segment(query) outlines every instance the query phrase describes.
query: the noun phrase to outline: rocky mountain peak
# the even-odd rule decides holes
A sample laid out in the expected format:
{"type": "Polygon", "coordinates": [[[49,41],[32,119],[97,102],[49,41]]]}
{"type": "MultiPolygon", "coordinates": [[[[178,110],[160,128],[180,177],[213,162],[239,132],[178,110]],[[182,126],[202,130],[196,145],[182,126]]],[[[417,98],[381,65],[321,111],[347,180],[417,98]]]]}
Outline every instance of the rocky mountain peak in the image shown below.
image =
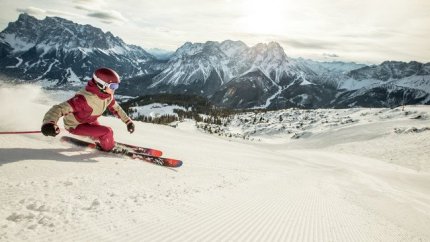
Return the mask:
{"type": "Polygon", "coordinates": [[[140,47],[126,44],[123,40],[109,32],[104,32],[99,28],[88,25],[83,25],[58,17],[47,17],[43,20],[39,20],[27,14],[21,14],[15,22],[9,23],[8,27],[0,33],[0,68],[6,75],[33,80],[47,79],[57,80],[60,85],[72,82],[79,86],[82,80],[91,75],[95,68],[102,66],[108,66],[115,69],[125,77],[152,72],[153,69],[146,64],[156,59],[140,47]]]}
{"type": "Polygon", "coordinates": [[[12,22],[11,24],[14,23],[33,22],[38,20],[36,18],[32,16],[27,14],[28,13],[23,13],[18,16],[18,20],[16,22],[12,22]]]}
{"type": "Polygon", "coordinates": [[[116,37],[110,32],[105,33],[99,28],[94,27],[90,25],[81,25],[65,19],[57,17],[47,17],[43,20],[39,20],[27,14],[21,14],[16,22],[10,23],[8,27],[1,34],[5,39],[8,34],[10,39],[9,41],[12,46],[17,41],[32,43],[36,45],[61,46],[68,49],[79,48],[91,48],[110,49],[119,46],[125,48],[125,43],[120,38],[116,37]]]}

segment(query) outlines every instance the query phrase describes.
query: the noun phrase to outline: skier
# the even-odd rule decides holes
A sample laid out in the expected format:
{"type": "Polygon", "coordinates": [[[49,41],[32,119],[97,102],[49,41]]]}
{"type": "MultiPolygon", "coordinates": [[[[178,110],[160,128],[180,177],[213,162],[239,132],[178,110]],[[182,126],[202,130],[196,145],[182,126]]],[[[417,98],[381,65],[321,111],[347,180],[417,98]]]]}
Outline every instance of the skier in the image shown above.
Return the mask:
{"type": "Polygon", "coordinates": [[[108,108],[110,112],[123,121],[127,126],[127,130],[131,133],[135,131],[135,126],[132,121],[120,106],[116,102],[113,95],[115,90],[119,88],[120,80],[119,76],[114,70],[107,68],[99,68],[94,72],[91,80],[89,80],[86,87],[75,94],[75,96],[67,101],[54,106],[45,114],[41,131],[46,136],[55,136],[59,134],[60,130],[57,124],[60,117],[64,116],[63,120],[66,130],[74,135],[87,136],[99,141],[100,147],[105,151],[111,151],[115,146],[112,128],[106,126],[100,125],[97,120],[104,112],[108,108]]]}

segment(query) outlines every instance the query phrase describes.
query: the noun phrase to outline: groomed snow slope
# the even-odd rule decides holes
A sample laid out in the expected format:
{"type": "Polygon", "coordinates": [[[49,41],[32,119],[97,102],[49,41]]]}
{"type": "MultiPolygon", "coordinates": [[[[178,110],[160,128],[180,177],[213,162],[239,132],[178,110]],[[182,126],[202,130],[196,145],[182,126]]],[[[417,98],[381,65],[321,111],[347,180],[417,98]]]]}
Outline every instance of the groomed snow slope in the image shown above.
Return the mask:
{"type": "MultiPolygon", "coordinates": [[[[365,157],[365,150],[355,155],[312,145],[292,148],[288,146],[232,141],[199,132],[191,121],[174,128],[137,122],[135,134],[126,133],[125,125],[115,118],[101,118],[100,122],[113,127],[117,140],[161,149],[168,156],[182,159],[185,164],[180,168],[172,170],[142,162],[69,146],[60,142],[58,137],[52,138],[39,135],[0,135],[0,241],[221,241],[430,241],[430,174],[389,163],[377,158],[365,157]]],[[[0,130],[38,129],[43,115],[53,103],[40,89],[33,87],[21,87],[17,89],[0,88],[0,102],[8,104],[0,114],[0,130]]],[[[361,125],[353,132],[363,131],[367,128],[361,125]]]]}

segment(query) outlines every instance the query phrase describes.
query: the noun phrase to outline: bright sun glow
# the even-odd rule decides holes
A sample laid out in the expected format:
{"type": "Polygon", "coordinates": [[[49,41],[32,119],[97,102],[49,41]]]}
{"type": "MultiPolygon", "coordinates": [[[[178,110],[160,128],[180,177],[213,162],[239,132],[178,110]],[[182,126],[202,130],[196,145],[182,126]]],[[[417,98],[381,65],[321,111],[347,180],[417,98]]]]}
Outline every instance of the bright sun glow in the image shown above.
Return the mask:
{"type": "Polygon", "coordinates": [[[283,10],[285,10],[285,3],[281,0],[250,0],[245,2],[246,4],[243,9],[244,11],[244,17],[242,18],[240,23],[242,30],[248,33],[261,34],[272,34],[274,35],[281,34],[285,28],[285,19],[284,15],[283,10]]]}

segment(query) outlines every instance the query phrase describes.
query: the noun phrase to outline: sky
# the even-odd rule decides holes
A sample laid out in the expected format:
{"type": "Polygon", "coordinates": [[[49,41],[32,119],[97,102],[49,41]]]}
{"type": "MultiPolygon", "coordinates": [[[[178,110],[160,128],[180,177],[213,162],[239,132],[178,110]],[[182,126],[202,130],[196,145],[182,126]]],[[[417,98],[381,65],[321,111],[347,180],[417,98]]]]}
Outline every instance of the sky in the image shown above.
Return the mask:
{"type": "Polygon", "coordinates": [[[174,51],[186,42],[204,42],[209,41],[240,40],[250,46],[260,43],[277,42],[283,47],[287,55],[295,58],[300,57],[323,61],[351,61],[377,64],[387,60],[430,62],[430,0],[246,0],[125,0],[121,1],[107,0],[1,0],[0,29],[6,28],[8,23],[16,21],[20,13],[27,13],[41,20],[47,16],[59,16],[81,24],[89,24],[120,37],[127,43],[141,46],[145,49],[158,48],[174,51]]]}

